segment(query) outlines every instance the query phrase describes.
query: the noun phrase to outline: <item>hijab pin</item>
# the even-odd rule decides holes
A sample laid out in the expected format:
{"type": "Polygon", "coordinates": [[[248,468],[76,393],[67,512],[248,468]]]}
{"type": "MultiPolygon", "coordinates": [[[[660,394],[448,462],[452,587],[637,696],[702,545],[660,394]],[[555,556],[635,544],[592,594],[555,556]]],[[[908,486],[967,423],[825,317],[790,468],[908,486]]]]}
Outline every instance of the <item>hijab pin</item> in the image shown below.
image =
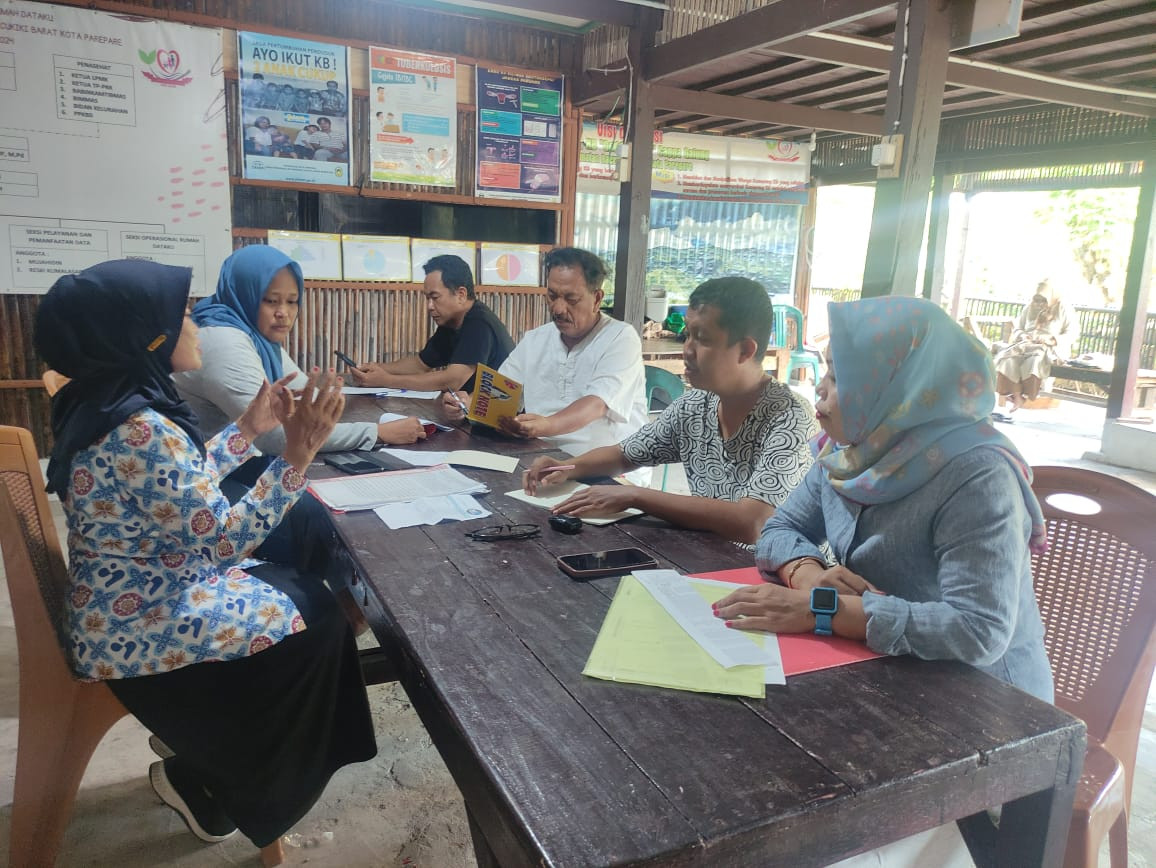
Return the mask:
{"type": "Polygon", "coordinates": [[[148,344],[147,351],[152,352],[161,346],[167,339],[167,335],[161,334],[148,344]]]}

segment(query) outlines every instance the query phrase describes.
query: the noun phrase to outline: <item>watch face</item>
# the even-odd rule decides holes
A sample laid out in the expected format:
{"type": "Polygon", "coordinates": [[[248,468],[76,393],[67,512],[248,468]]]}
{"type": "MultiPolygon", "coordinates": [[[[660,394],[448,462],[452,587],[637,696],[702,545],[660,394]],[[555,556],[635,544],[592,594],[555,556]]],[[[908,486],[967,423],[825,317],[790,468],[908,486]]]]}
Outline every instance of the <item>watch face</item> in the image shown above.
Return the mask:
{"type": "Polygon", "coordinates": [[[830,614],[834,614],[837,609],[837,601],[838,595],[836,590],[832,588],[819,587],[812,589],[811,598],[811,608],[813,612],[830,614]]]}

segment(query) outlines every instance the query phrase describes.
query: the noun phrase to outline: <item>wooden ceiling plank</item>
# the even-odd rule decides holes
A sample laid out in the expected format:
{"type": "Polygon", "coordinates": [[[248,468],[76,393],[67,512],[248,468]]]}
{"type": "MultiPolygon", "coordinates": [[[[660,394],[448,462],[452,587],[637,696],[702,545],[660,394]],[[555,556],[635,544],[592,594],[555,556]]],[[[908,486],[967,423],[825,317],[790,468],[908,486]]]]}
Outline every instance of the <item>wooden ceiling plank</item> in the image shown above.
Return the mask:
{"type": "Polygon", "coordinates": [[[597,21],[602,23],[632,26],[637,22],[637,13],[641,7],[616,0],[584,0],[578,5],[571,0],[495,0],[502,5],[526,11],[597,21]]]}
{"type": "Polygon", "coordinates": [[[644,55],[644,76],[649,81],[656,81],[679,72],[789,39],[805,33],[841,25],[892,7],[895,3],[882,3],[877,0],[828,0],[819,4],[811,0],[780,0],[771,4],[650,49],[644,55]]]}
{"type": "Polygon", "coordinates": [[[651,89],[651,96],[655,107],[713,116],[767,123],[791,124],[803,127],[869,135],[882,135],[882,117],[824,110],[806,106],[729,96],[712,93],[654,85],[651,89]]]}

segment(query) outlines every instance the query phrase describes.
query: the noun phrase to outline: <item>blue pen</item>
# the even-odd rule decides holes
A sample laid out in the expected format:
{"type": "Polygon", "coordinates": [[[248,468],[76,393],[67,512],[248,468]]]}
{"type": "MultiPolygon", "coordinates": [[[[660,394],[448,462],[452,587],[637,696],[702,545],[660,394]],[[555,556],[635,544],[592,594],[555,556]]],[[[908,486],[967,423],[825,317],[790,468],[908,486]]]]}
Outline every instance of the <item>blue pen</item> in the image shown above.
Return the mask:
{"type": "Polygon", "coordinates": [[[450,395],[450,396],[461,410],[464,415],[468,417],[469,413],[468,409],[456,394],[455,392],[447,390],[446,394],[450,395]]]}

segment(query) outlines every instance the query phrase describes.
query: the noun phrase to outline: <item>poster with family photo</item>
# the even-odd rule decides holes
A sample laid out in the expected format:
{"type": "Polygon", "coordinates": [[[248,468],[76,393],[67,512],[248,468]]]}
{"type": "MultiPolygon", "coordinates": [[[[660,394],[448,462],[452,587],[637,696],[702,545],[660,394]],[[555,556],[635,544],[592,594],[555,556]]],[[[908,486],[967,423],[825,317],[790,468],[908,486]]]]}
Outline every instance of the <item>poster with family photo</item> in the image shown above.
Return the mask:
{"type": "Polygon", "coordinates": [[[455,58],[375,47],[369,49],[370,73],[370,114],[368,128],[371,181],[446,187],[455,187],[457,170],[457,113],[456,62],[455,58]]]}
{"type": "Polygon", "coordinates": [[[560,202],[562,136],[563,78],[516,70],[490,67],[480,64],[476,67],[477,99],[477,147],[476,196],[560,202]]]}
{"type": "Polygon", "coordinates": [[[348,51],[345,46],[238,31],[240,128],[243,142],[243,177],[253,179],[347,186],[351,183],[349,143],[350,90],[348,79],[348,51]]]}

